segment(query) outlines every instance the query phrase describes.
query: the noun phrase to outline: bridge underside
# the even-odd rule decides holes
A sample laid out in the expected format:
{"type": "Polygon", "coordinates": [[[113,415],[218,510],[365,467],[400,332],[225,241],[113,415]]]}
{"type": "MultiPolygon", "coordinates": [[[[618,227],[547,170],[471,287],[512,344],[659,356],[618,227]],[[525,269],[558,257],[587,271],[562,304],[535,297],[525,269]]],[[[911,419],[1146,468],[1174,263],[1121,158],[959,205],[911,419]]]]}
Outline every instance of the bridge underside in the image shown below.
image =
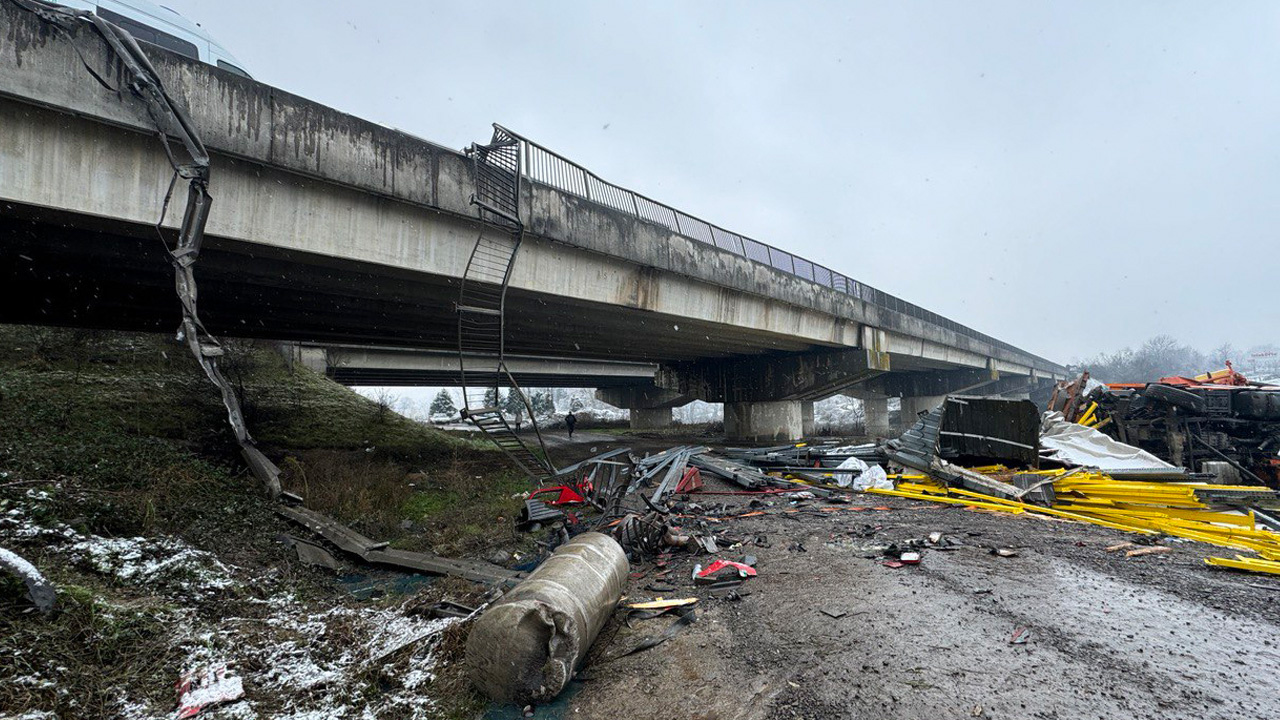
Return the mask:
{"type": "MultiPolygon", "coordinates": [[[[221,335],[326,344],[367,345],[445,351],[456,351],[455,278],[207,236],[197,269],[202,316],[211,331],[221,335]]],[[[172,332],[181,320],[167,254],[154,228],[5,202],[0,208],[0,281],[13,301],[0,305],[0,322],[74,326],[121,330],[172,332]]],[[[610,304],[600,304],[512,289],[507,303],[507,346],[514,355],[606,360],[621,364],[714,362],[716,358],[755,365],[777,356],[782,366],[804,356],[842,351],[738,327],[728,334],[723,326],[610,304]]],[[[938,379],[961,374],[958,382],[971,383],[974,370],[958,371],[951,364],[894,353],[887,373],[853,373],[848,379],[878,396],[910,394],[913,386],[927,381],[931,392],[938,379]]],[[[727,404],[741,418],[740,439],[770,441],[799,437],[803,413],[800,402],[775,403],[777,389],[767,382],[760,388],[761,408],[771,411],[756,418],[753,401],[727,404]]],[[[460,377],[452,367],[430,367],[420,362],[415,367],[331,367],[325,371],[347,385],[459,385],[460,377]]],[[[672,393],[672,389],[654,388],[652,372],[547,371],[516,372],[516,382],[528,387],[648,388],[654,392],[672,393]]],[[[670,411],[627,402],[642,425],[670,422],[670,411]]],[[[678,388],[679,404],[699,397],[715,402],[730,398],[678,388]]],[[[836,383],[795,397],[811,399],[849,390],[836,383]]],[[[862,357],[863,349],[843,348],[862,357]]]]}
{"type": "MultiPolygon", "coordinates": [[[[202,319],[214,334],[323,343],[359,344],[455,350],[457,279],[208,236],[197,267],[202,319]]],[[[125,330],[172,332],[180,318],[169,261],[154,228],[5,202],[0,215],[0,278],[9,297],[20,300],[0,306],[0,322],[45,324],[125,330]]],[[[803,352],[831,348],[741,327],[729,332],[721,325],[610,304],[591,303],[512,288],[507,299],[507,350],[516,354],[655,362],[803,352]]],[[[946,364],[908,355],[893,355],[893,370],[906,372],[948,368],[946,364]]]]}
{"type": "MultiPolygon", "coordinates": [[[[394,268],[208,237],[197,267],[202,317],[212,333],[287,340],[447,349],[456,349],[456,278],[398,271],[394,268]]],[[[0,216],[0,279],[10,297],[23,300],[0,306],[0,321],[166,332],[177,327],[180,316],[168,259],[154,229],[6,203],[0,216]]],[[[585,302],[511,289],[507,305],[508,350],[518,354],[606,358],[651,361],[808,350],[814,345],[745,329],[727,335],[722,326],[630,308],[585,302]]]]}

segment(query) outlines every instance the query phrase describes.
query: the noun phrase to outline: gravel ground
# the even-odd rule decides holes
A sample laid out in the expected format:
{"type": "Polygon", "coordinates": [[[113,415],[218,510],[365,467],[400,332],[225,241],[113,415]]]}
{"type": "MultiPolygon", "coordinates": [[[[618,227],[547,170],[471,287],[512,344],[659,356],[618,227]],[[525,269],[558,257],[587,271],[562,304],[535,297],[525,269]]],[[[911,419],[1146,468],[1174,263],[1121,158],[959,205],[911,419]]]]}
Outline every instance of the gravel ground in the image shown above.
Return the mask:
{"type": "MultiPolygon", "coordinates": [[[[1231,552],[1198,543],[1169,541],[1172,553],[1130,558],[1104,548],[1133,538],[1114,530],[1064,521],[981,512],[902,499],[855,494],[852,507],[812,501],[795,513],[787,502],[776,499],[765,515],[707,525],[744,545],[718,554],[728,560],[756,554],[760,576],[747,582],[740,600],[715,599],[691,582],[691,567],[708,556],[675,555],[667,581],[679,588],[666,597],[699,595],[699,620],[669,642],[631,656],[609,659],[641,638],[665,630],[671,618],[611,623],[602,633],[579,688],[547,717],[659,719],[780,718],[1280,718],[1280,607],[1280,580],[1207,567],[1202,558],[1231,552]],[[927,546],[920,565],[895,569],[882,565],[881,546],[926,538],[935,531],[958,545],[947,551],[927,546]],[[992,555],[991,548],[1014,548],[1015,557],[992,555]],[[1023,644],[1010,641],[1021,627],[1029,638],[1023,644]]],[[[653,597],[654,566],[634,566],[630,596],[653,597]]],[[[747,507],[751,497],[693,496],[695,503],[747,507]]]]}

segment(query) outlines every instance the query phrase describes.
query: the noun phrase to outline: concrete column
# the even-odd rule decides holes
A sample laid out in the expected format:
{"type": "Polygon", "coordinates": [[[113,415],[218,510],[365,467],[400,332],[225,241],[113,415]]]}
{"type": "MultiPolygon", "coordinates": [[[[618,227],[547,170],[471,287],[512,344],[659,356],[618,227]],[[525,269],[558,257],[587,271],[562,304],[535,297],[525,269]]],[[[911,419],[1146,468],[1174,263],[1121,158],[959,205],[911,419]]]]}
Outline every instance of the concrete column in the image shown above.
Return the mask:
{"type": "Polygon", "coordinates": [[[328,359],[325,349],[314,347],[304,347],[299,343],[283,342],[276,345],[281,355],[285,357],[288,362],[301,365],[319,374],[325,374],[328,369],[328,359]]]}
{"type": "Polygon", "coordinates": [[[803,437],[811,437],[815,434],[814,404],[812,401],[801,401],[801,424],[803,437]]]}
{"type": "Polygon", "coordinates": [[[892,436],[889,419],[888,397],[863,397],[862,402],[864,414],[865,432],[867,436],[875,438],[886,438],[892,436]]]}
{"type": "Polygon", "coordinates": [[[664,408],[630,408],[630,428],[636,430],[664,428],[672,426],[672,408],[666,407],[664,408]]]}
{"type": "Polygon", "coordinates": [[[728,440],[756,443],[791,442],[801,439],[803,430],[801,401],[773,401],[771,402],[737,402],[724,404],[724,420],[726,436],[728,440]]]}
{"type": "Polygon", "coordinates": [[[901,397],[900,424],[904,430],[914,425],[918,418],[918,414],[932,409],[942,404],[946,397],[945,395],[936,395],[932,396],[901,397]]]}

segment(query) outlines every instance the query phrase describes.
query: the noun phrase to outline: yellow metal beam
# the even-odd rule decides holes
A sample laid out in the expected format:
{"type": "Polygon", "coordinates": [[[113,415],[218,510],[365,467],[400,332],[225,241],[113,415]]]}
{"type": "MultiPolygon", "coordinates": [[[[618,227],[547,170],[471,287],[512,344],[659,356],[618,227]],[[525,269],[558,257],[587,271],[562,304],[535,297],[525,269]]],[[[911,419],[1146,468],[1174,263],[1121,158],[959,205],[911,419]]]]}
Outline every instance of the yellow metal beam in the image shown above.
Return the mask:
{"type": "Polygon", "coordinates": [[[1236,559],[1213,557],[1205,558],[1205,563],[1210,565],[1256,572],[1260,572],[1280,575],[1280,562],[1237,556],[1236,559]]]}

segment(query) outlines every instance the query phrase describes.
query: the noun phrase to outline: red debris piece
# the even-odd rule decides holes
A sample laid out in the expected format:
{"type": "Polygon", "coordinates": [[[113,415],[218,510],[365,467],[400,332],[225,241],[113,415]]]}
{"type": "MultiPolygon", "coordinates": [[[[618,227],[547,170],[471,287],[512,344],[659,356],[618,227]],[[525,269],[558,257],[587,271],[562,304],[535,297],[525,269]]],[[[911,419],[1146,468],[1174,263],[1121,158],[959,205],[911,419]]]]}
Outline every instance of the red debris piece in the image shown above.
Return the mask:
{"type": "Polygon", "coordinates": [[[1030,639],[1030,628],[1026,626],[1022,626],[1015,629],[1010,639],[1010,644],[1024,644],[1030,639]]]}
{"type": "Polygon", "coordinates": [[[676,493],[679,494],[687,493],[702,489],[703,483],[698,467],[688,467],[676,487],[676,493]]]}
{"type": "Polygon", "coordinates": [[[698,578],[707,578],[711,577],[727,568],[736,568],[740,577],[752,577],[757,575],[756,569],[746,564],[740,562],[721,560],[716,560],[696,574],[698,578]]]}
{"type": "Polygon", "coordinates": [[[529,498],[531,499],[540,494],[549,493],[558,493],[557,499],[552,500],[546,500],[546,504],[554,506],[583,504],[587,502],[580,492],[580,488],[575,488],[568,486],[552,486],[550,487],[540,488],[530,493],[529,498]]]}

